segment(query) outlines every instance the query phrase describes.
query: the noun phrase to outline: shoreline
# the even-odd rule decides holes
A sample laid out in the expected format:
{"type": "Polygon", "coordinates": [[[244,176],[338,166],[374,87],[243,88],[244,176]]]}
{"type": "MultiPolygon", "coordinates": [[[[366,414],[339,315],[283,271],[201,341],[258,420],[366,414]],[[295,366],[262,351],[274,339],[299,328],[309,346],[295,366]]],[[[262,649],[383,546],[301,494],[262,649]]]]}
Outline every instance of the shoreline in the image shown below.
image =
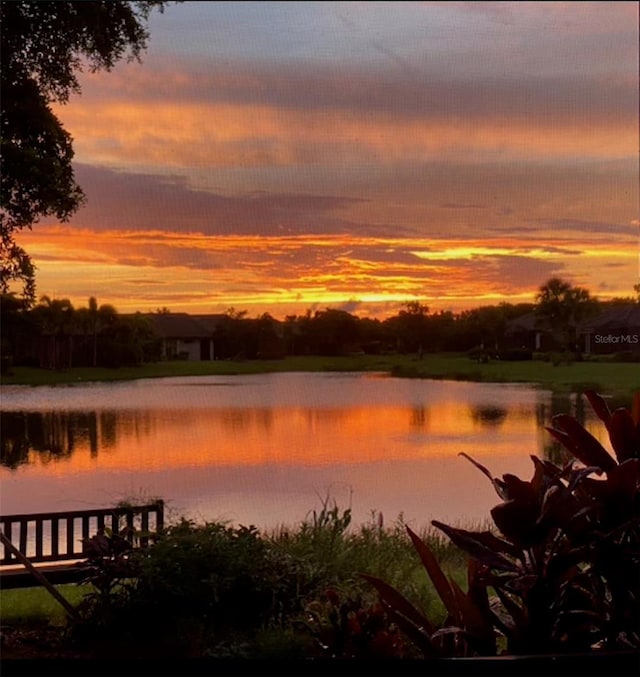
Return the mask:
{"type": "Polygon", "coordinates": [[[57,371],[30,367],[16,367],[1,376],[1,386],[50,386],[171,377],[257,374],[287,372],[383,372],[393,377],[495,383],[518,383],[545,388],[558,392],[582,392],[588,389],[595,389],[604,394],[628,396],[640,389],[640,364],[588,361],[557,365],[543,361],[491,361],[487,363],[476,363],[466,355],[440,353],[425,355],[421,360],[413,355],[359,355],[340,357],[296,356],[273,360],[221,361],[200,362],[182,361],[152,363],[134,367],[106,368],[71,368],[57,371]]]}

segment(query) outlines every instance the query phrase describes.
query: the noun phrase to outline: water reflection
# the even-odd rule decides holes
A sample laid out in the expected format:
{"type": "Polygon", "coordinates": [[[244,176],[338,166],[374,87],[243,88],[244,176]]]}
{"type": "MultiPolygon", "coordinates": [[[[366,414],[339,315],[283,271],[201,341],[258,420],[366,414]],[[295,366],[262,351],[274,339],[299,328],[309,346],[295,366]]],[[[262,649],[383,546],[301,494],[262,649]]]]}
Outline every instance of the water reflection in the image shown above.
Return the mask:
{"type": "Polygon", "coordinates": [[[127,434],[132,434],[138,439],[142,436],[149,435],[152,427],[152,415],[147,412],[135,412],[133,415],[114,411],[53,411],[44,412],[0,411],[0,464],[13,469],[23,464],[36,463],[47,463],[57,460],[70,460],[74,453],[88,451],[90,457],[96,457],[100,451],[105,452],[118,446],[118,437],[127,434]]]}
{"type": "Polygon", "coordinates": [[[429,409],[423,406],[412,408],[410,422],[411,426],[415,426],[426,430],[429,426],[430,418],[429,413],[429,409]]]}
{"type": "Polygon", "coordinates": [[[68,463],[77,469],[90,460],[103,464],[106,451],[112,455],[109,464],[130,466],[133,458],[145,467],[170,464],[191,465],[214,463],[252,464],[263,462],[267,448],[282,462],[301,462],[307,464],[372,461],[380,457],[412,458],[416,455],[451,455],[470,445],[480,455],[489,454],[533,432],[544,405],[524,417],[501,407],[467,407],[462,403],[444,402],[422,407],[385,406],[330,409],[293,408],[218,408],[196,412],[182,409],[149,411],[12,411],[0,413],[1,443],[0,464],[12,470],[24,465],[34,466],[51,462],[68,463]],[[428,442],[429,452],[413,442],[428,442]],[[493,435],[500,428],[501,438],[493,435]],[[312,446],[315,450],[313,454],[306,453],[312,446]]]}
{"type": "Polygon", "coordinates": [[[490,406],[477,406],[471,408],[471,415],[474,421],[480,425],[495,426],[499,426],[503,423],[507,416],[507,410],[502,407],[497,407],[488,405],[490,406]]]}
{"type": "Polygon", "coordinates": [[[545,429],[556,413],[573,413],[601,441],[608,441],[602,425],[578,397],[557,395],[521,386],[414,381],[351,375],[280,374],[236,379],[233,389],[210,377],[194,382],[163,380],[158,383],[52,389],[5,390],[1,415],[0,475],[3,513],[80,508],[90,505],[110,505],[119,498],[139,491],[177,501],[180,511],[261,524],[301,519],[327,487],[347,487],[364,520],[372,510],[384,510],[391,519],[401,512],[410,517],[468,520],[482,518],[496,501],[491,485],[458,453],[465,452],[499,474],[510,471],[528,480],[532,473],[531,453],[558,461],[561,451],[545,429]]]}

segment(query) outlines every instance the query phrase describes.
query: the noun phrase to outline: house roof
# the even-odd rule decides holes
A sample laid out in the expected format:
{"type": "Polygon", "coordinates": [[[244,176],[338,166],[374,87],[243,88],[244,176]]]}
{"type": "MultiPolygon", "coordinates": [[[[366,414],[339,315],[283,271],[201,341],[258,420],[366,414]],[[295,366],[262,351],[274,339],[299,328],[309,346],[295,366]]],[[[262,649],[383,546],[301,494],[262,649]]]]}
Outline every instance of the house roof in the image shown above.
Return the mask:
{"type": "Polygon", "coordinates": [[[579,329],[583,331],[627,330],[640,328],[640,303],[634,304],[623,305],[606,310],[594,317],[588,319],[579,324],[579,329]]]}
{"type": "Polygon", "coordinates": [[[209,338],[213,330],[208,327],[205,323],[186,313],[172,313],[154,313],[147,316],[151,321],[158,335],[164,338],[180,338],[184,339],[195,338],[209,338]]]}
{"type": "Polygon", "coordinates": [[[214,333],[220,325],[228,316],[225,314],[198,314],[189,316],[197,322],[210,334],[214,333]]]}
{"type": "Polygon", "coordinates": [[[539,331],[541,330],[537,323],[538,323],[538,319],[534,311],[509,320],[506,324],[506,334],[531,331],[539,331]]]}

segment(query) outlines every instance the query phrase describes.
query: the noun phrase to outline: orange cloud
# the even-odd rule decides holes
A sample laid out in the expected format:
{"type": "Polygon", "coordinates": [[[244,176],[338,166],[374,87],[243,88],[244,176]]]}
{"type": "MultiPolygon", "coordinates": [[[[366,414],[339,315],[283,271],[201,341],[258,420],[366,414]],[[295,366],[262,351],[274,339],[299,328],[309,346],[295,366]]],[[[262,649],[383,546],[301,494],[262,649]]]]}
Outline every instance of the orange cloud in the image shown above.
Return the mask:
{"type": "Polygon", "coordinates": [[[594,271],[602,273],[606,295],[630,293],[636,262],[634,253],[610,240],[585,250],[577,247],[574,239],[558,238],[542,246],[536,236],[492,238],[476,242],[453,239],[391,238],[317,235],[272,237],[244,236],[211,236],[160,231],[97,231],[58,226],[37,228],[26,236],[26,245],[38,266],[39,292],[68,297],[80,305],[92,294],[112,303],[120,310],[150,310],[161,305],[176,310],[218,312],[232,306],[280,315],[302,311],[315,304],[337,306],[352,298],[370,304],[400,303],[411,298],[421,298],[435,310],[512,299],[531,300],[537,287],[553,274],[567,274],[597,294],[600,290],[594,271]]]}
{"type": "Polygon", "coordinates": [[[459,116],[401,119],[383,112],[373,112],[365,116],[358,112],[339,110],[303,110],[256,104],[137,102],[102,100],[86,100],[57,111],[67,128],[75,139],[77,156],[80,161],[116,166],[182,168],[322,165],[341,166],[365,162],[388,164],[417,161],[437,156],[439,160],[473,162],[571,158],[628,158],[635,145],[637,130],[634,124],[622,126],[597,120],[581,125],[572,120],[560,122],[492,116],[481,119],[466,119],[462,110],[459,116]]]}

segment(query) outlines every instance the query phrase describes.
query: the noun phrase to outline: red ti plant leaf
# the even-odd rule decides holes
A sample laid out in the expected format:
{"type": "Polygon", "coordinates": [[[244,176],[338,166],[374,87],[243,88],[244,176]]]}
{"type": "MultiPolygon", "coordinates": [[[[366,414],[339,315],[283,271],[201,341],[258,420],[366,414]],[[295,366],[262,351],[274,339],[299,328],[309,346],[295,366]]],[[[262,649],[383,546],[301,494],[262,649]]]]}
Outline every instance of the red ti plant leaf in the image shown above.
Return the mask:
{"type": "Polygon", "coordinates": [[[505,500],[517,500],[515,501],[526,503],[535,501],[536,497],[535,489],[532,483],[521,479],[513,474],[508,473],[503,475],[503,480],[506,487],[506,492],[505,500]]]}
{"type": "Polygon", "coordinates": [[[508,641],[510,648],[515,645],[521,642],[527,633],[528,625],[528,616],[527,611],[521,601],[516,601],[513,596],[498,585],[495,589],[496,595],[505,611],[511,618],[511,623],[503,616],[494,611],[494,619],[497,626],[502,630],[508,641]]]}
{"type": "Polygon", "coordinates": [[[594,412],[607,427],[608,425],[611,414],[609,407],[603,397],[594,390],[587,390],[584,394],[588,400],[592,409],[594,412]]]}
{"type": "Polygon", "coordinates": [[[544,428],[572,454],[575,455],[576,445],[573,439],[565,432],[552,427],[548,426],[544,428]]]}
{"type": "Polygon", "coordinates": [[[433,519],[432,524],[446,534],[456,546],[468,553],[472,558],[490,567],[505,571],[516,571],[518,567],[513,560],[521,556],[521,551],[512,544],[497,537],[489,531],[479,532],[473,532],[453,527],[433,519]]]}
{"type": "MultiPolygon", "coordinates": [[[[449,615],[449,624],[465,629],[469,640],[480,653],[495,653],[495,637],[487,605],[487,613],[483,613],[482,605],[477,603],[471,595],[466,595],[454,581],[446,577],[429,546],[407,526],[408,532],[425,568],[435,587],[449,615]]],[[[470,577],[476,587],[482,587],[479,577],[473,575],[476,570],[470,569],[470,577]]],[[[480,599],[479,590],[474,590],[474,594],[480,599]]]]}
{"type": "Polygon", "coordinates": [[[506,487],[502,481],[494,477],[488,469],[484,466],[465,453],[460,451],[459,455],[465,458],[469,461],[484,474],[490,479],[499,497],[504,500],[507,498],[506,493],[506,487]]]}
{"type": "Polygon", "coordinates": [[[625,408],[619,408],[612,413],[604,399],[592,389],[584,392],[593,410],[606,426],[613,449],[619,463],[630,458],[640,457],[640,392],[635,393],[631,411],[625,408]]]}
{"type": "Polygon", "coordinates": [[[380,597],[386,605],[409,620],[417,628],[421,630],[429,636],[433,634],[436,629],[429,619],[416,609],[405,597],[389,584],[378,578],[364,573],[359,575],[375,587],[380,597]]]}
{"type": "Polygon", "coordinates": [[[632,458],[640,458],[640,427],[636,426],[631,413],[626,408],[619,408],[613,412],[607,425],[610,441],[619,463],[632,458]]]}
{"type": "Polygon", "coordinates": [[[566,530],[573,530],[572,522],[581,506],[578,500],[571,490],[559,483],[548,488],[544,494],[541,506],[540,521],[546,524],[566,530]]]}
{"type": "Polygon", "coordinates": [[[471,597],[464,593],[454,580],[451,580],[451,587],[461,613],[462,623],[463,627],[467,630],[470,642],[479,653],[491,655],[495,654],[496,650],[496,638],[493,626],[492,618],[488,611],[484,612],[474,601],[471,597]]]}
{"type": "Polygon", "coordinates": [[[449,581],[440,567],[430,548],[408,527],[406,528],[426,570],[447,611],[453,622],[459,624],[461,619],[458,605],[449,581]]]}
{"type": "Polygon", "coordinates": [[[559,414],[553,417],[552,421],[565,435],[557,436],[557,428],[547,428],[547,430],[563,443],[567,449],[583,463],[588,466],[597,466],[606,472],[610,471],[616,466],[616,462],[595,437],[588,432],[574,417],[566,414],[559,414]],[[565,443],[566,439],[570,440],[570,444],[565,443]]]}
{"type": "Polygon", "coordinates": [[[396,624],[425,655],[431,657],[437,656],[440,652],[431,640],[437,628],[400,593],[381,579],[365,574],[359,575],[376,588],[380,598],[382,606],[389,616],[396,624]]]}
{"type": "Polygon", "coordinates": [[[485,613],[489,613],[489,602],[487,588],[487,581],[491,574],[489,567],[470,556],[467,563],[467,570],[468,592],[470,598],[485,613]]]}
{"type": "Polygon", "coordinates": [[[594,481],[592,487],[592,495],[597,496],[601,502],[603,528],[612,529],[625,523],[629,520],[637,519],[637,501],[640,494],[638,490],[640,483],[640,459],[629,459],[616,467],[614,471],[608,474],[606,480],[598,482],[594,481]]]}
{"type": "Polygon", "coordinates": [[[532,502],[517,501],[512,499],[495,506],[490,511],[493,520],[502,534],[514,544],[523,549],[528,548],[539,540],[540,532],[538,521],[540,514],[540,507],[532,502]]]}
{"type": "Polygon", "coordinates": [[[383,600],[380,604],[389,617],[397,626],[423,653],[427,657],[437,657],[443,654],[441,649],[433,640],[438,631],[437,630],[429,636],[420,628],[416,626],[403,615],[398,612],[383,600]]]}

